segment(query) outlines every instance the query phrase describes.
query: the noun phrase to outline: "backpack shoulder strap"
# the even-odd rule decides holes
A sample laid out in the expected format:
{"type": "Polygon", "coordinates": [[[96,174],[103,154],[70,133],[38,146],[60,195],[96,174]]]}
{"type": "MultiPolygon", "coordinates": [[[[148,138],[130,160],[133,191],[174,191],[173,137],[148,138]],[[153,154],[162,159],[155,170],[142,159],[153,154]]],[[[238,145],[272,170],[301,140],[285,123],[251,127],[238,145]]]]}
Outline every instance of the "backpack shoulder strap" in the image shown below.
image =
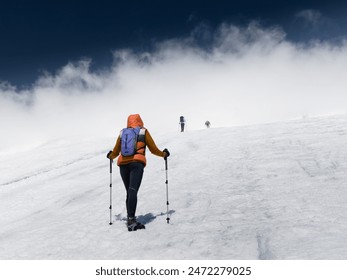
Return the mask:
{"type": "Polygon", "coordinates": [[[142,142],[145,143],[145,137],[146,129],[142,127],[139,132],[138,138],[138,142],[142,142]]]}

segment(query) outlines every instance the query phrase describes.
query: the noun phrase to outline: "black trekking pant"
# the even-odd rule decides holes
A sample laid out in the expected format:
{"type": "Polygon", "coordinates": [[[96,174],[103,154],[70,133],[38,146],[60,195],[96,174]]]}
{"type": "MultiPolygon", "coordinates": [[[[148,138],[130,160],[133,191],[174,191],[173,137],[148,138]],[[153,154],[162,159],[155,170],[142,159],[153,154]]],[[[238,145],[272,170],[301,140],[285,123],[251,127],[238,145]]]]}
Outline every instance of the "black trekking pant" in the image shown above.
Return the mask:
{"type": "Polygon", "coordinates": [[[126,191],[126,204],[128,217],[135,217],[136,208],[137,204],[137,194],[140,187],[143,175],[144,169],[144,164],[139,162],[133,162],[125,165],[120,165],[120,172],[126,191]]]}

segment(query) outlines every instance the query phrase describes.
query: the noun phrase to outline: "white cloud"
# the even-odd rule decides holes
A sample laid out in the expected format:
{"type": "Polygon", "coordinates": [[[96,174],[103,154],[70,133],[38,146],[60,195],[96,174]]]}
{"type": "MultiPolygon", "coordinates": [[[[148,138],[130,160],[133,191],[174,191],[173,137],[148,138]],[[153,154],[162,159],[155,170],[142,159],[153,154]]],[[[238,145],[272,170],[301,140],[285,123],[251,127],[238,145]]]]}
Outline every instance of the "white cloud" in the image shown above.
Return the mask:
{"type": "Polygon", "coordinates": [[[297,13],[296,16],[297,17],[302,19],[313,25],[315,25],[319,23],[324,19],[322,15],[318,10],[306,9],[307,10],[303,10],[297,13]]]}
{"type": "Polygon", "coordinates": [[[70,63],[54,74],[46,74],[39,78],[34,87],[26,91],[19,91],[15,88],[4,84],[0,88],[0,125],[3,131],[0,143],[0,149],[8,149],[16,144],[32,145],[51,138],[73,136],[79,137],[106,136],[116,136],[121,128],[125,126],[127,115],[140,112],[148,129],[154,134],[169,130],[178,131],[179,115],[186,115],[189,129],[202,129],[206,120],[210,120],[212,127],[238,125],[283,120],[309,115],[346,113],[347,103],[346,89],[347,55],[347,47],[344,43],[337,46],[326,43],[319,43],[308,45],[296,45],[286,40],[283,32],[279,27],[264,28],[253,22],[245,28],[224,24],[211,35],[208,51],[198,46],[193,36],[182,40],[176,39],[159,43],[156,50],[151,53],[135,54],[128,50],[114,52],[115,62],[108,72],[91,72],[89,60],[83,60],[78,63],[70,63]]]}

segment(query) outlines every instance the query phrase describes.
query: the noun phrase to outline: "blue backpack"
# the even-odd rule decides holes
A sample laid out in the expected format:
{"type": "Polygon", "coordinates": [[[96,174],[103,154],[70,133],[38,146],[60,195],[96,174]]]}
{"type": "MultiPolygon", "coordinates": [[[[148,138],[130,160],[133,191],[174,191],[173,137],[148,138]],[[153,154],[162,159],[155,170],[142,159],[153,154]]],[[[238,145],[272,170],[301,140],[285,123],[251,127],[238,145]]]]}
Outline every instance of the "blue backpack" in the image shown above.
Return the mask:
{"type": "Polygon", "coordinates": [[[142,147],[138,149],[137,146],[137,142],[141,142],[145,143],[145,128],[137,127],[135,128],[125,128],[120,132],[121,146],[121,152],[122,156],[131,156],[135,154],[136,154],[139,149],[143,149],[145,147],[142,147]]]}

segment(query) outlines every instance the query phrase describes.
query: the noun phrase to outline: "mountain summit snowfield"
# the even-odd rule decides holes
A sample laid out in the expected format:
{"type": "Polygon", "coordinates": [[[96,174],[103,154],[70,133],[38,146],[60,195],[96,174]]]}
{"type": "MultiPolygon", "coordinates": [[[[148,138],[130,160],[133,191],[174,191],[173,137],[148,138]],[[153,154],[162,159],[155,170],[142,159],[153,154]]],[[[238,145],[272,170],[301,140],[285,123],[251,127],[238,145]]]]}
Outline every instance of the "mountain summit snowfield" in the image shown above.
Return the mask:
{"type": "Polygon", "coordinates": [[[112,137],[99,139],[57,139],[27,150],[3,151],[0,156],[0,259],[228,259],[347,259],[347,116],[341,115],[265,124],[189,131],[184,133],[174,132],[161,134],[150,131],[160,149],[169,148],[171,155],[168,160],[170,224],[166,223],[166,193],[164,160],[147,152],[148,163],[139,193],[137,212],[138,219],[146,224],[146,230],[128,232],[125,225],[125,190],[120,178],[118,167],[113,163],[113,225],[109,226],[109,162],[106,158],[106,153],[113,148],[116,138],[112,137]]]}

